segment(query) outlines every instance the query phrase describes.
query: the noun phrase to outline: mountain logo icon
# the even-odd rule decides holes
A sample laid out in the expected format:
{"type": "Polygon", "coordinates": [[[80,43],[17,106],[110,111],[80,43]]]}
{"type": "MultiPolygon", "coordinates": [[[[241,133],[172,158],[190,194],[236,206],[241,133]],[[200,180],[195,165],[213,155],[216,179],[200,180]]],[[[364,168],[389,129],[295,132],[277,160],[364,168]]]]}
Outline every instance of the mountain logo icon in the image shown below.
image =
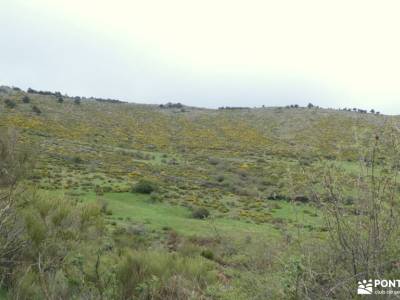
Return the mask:
{"type": "Polygon", "coordinates": [[[373,286],[372,279],[368,280],[367,282],[367,280],[359,281],[358,283],[357,294],[361,295],[365,295],[372,294],[373,292],[373,286]]]}

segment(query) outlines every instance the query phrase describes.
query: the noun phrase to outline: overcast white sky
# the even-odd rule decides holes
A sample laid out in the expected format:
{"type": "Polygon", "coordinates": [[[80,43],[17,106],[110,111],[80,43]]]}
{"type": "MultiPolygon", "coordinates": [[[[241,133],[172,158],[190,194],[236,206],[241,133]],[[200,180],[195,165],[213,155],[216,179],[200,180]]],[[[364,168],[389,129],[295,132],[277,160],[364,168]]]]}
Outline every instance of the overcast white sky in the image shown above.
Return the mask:
{"type": "Polygon", "coordinates": [[[158,103],[179,101],[189,105],[216,107],[225,105],[240,106],[280,105],[295,104],[305,105],[309,102],[326,107],[345,107],[374,108],[388,114],[400,114],[400,1],[378,0],[374,1],[362,0],[292,0],[259,1],[251,0],[159,0],[125,0],[0,0],[0,84],[47,90],[54,90],[73,95],[107,97],[135,102],[158,103]]]}

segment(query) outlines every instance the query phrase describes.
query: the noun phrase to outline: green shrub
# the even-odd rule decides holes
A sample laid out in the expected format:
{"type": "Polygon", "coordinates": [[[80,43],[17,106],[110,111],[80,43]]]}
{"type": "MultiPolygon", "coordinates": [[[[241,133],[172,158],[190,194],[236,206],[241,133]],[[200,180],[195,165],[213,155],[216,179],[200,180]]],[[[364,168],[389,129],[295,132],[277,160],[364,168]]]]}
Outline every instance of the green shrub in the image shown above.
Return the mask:
{"type": "Polygon", "coordinates": [[[106,186],[96,185],[94,188],[94,190],[96,194],[97,195],[102,196],[100,195],[104,195],[104,193],[108,193],[113,192],[113,190],[111,186],[106,186]]]}
{"type": "Polygon", "coordinates": [[[41,114],[41,110],[36,106],[35,105],[32,107],[32,111],[37,114],[41,114]]]}
{"type": "Polygon", "coordinates": [[[10,99],[7,99],[3,102],[5,102],[6,107],[11,108],[15,108],[17,104],[16,103],[16,102],[10,99]]]}
{"type": "Polygon", "coordinates": [[[112,187],[110,186],[103,186],[102,188],[104,193],[109,193],[113,191],[112,187]]]}
{"type": "Polygon", "coordinates": [[[72,161],[74,162],[72,163],[79,164],[83,163],[82,157],[81,159],[79,156],[76,156],[74,157],[73,157],[72,161]]]}
{"type": "Polygon", "coordinates": [[[217,182],[221,182],[220,183],[224,181],[225,179],[224,175],[218,175],[216,178],[217,182]]]}
{"type": "Polygon", "coordinates": [[[161,202],[162,200],[161,195],[157,192],[151,192],[150,194],[150,198],[152,202],[161,202]]]}
{"type": "Polygon", "coordinates": [[[209,211],[205,208],[203,207],[202,207],[195,209],[192,213],[192,217],[198,219],[205,219],[210,215],[209,211]]]}
{"type": "Polygon", "coordinates": [[[30,98],[28,96],[24,96],[22,99],[23,103],[30,103],[30,98]]]}
{"type": "Polygon", "coordinates": [[[97,185],[94,187],[94,190],[96,195],[100,195],[100,196],[104,194],[103,188],[101,186],[97,185]]]}
{"type": "Polygon", "coordinates": [[[207,259],[212,260],[214,259],[214,254],[211,250],[207,249],[205,251],[204,249],[201,253],[201,257],[202,256],[207,259]]]}
{"type": "Polygon", "coordinates": [[[353,205],[355,201],[354,197],[350,196],[349,196],[345,198],[345,204],[348,205],[353,205]]]}
{"type": "Polygon", "coordinates": [[[99,200],[100,212],[107,215],[112,215],[112,211],[110,210],[108,206],[108,202],[103,199],[101,199],[99,200]]]}
{"type": "Polygon", "coordinates": [[[149,180],[143,179],[142,179],[133,186],[132,191],[133,192],[145,194],[150,194],[158,189],[158,187],[156,183],[149,180]]]}

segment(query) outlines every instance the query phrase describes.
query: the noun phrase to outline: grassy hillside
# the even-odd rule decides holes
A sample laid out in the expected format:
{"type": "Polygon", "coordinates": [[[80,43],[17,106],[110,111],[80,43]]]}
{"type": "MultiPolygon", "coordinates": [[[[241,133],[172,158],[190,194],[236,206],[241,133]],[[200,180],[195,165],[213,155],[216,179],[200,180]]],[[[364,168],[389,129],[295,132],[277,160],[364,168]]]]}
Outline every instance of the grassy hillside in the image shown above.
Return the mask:
{"type": "Polygon", "coordinates": [[[277,196],[286,198],[309,193],[298,181],[298,188],[287,182],[288,169],[295,176],[301,176],[303,166],[310,167],[325,161],[343,161],[343,168],[350,169],[359,159],[360,145],[369,141],[386,122],[398,122],[395,117],[313,108],[268,108],[225,110],[210,110],[187,107],[183,108],[162,109],[157,106],[107,102],[88,99],[76,104],[74,100],[65,96],[60,104],[56,96],[29,94],[30,103],[23,103],[24,92],[8,90],[1,95],[2,102],[8,98],[16,103],[16,108],[7,108],[4,104],[0,114],[0,126],[18,128],[22,139],[39,146],[37,171],[33,178],[43,189],[76,189],[84,192],[93,191],[98,185],[107,191],[126,192],[139,179],[144,177],[158,182],[163,189],[163,200],[173,204],[204,206],[216,211],[216,215],[225,215],[237,218],[248,217],[255,221],[264,222],[269,220],[267,213],[268,203],[264,200],[277,196]],[[41,110],[40,114],[32,112],[33,105],[41,110]]]}
{"type": "MultiPolygon", "coordinates": [[[[290,108],[286,107],[214,110],[182,106],[163,106],[126,103],[111,100],[73,98],[50,93],[27,92],[2,86],[0,90],[0,128],[15,129],[21,145],[29,149],[36,163],[25,182],[41,199],[66,199],[74,205],[95,205],[99,207],[104,228],[99,240],[70,253],[68,259],[82,258],[101,244],[110,245],[120,255],[126,247],[137,252],[126,257],[148,257],[137,263],[148,267],[152,276],[142,280],[160,280],[169,286],[172,277],[164,280],[164,274],[149,262],[155,259],[177,266],[178,260],[185,278],[192,278],[192,272],[202,272],[200,278],[213,278],[196,286],[191,299],[299,299],[301,287],[294,288],[301,277],[297,272],[306,268],[311,249],[320,253],[331,247],[324,244],[328,237],[325,204],[320,200],[326,196],[329,200],[336,191],[340,191],[344,215],[362,215],[353,202],[361,197],[359,192],[360,172],[371,165],[370,148],[379,139],[381,144],[375,172],[386,174],[385,162],[393,148],[391,130],[399,125],[398,117],[356,112],[317,108],[290,108]],[[195,217],[201,208],[210,214],[206,219],[195,217]],[[187,261],[200,269],[188,271],[187,261]]],[[[41,292],[30,290],[28,279],[23,280],[26,296],[41,292]]],[[[311,278],[320,285],[330,281],[322,275],[311,278]]],[[[106,266],[122,258],[111,256],[104,259],[106,266]]],[[[90,266],[97,264],[90,256],[84,261],[90,266]]],[[[104,291],[112,291],[95,285],[102,297],[104,291]]],[[[138,297],[144,297],[141,288],[136,287],[138,297]]],[[[6,289],[0,289],[0,298],[6,297],[6,289]]],[[[43,203],[37,206],[40,216],[43,203]]],[[[181,299],[190,299],[185,292],[181,299]]],[[[128,295],[130,290],[121,299],[129,299],[128,295]]]]}

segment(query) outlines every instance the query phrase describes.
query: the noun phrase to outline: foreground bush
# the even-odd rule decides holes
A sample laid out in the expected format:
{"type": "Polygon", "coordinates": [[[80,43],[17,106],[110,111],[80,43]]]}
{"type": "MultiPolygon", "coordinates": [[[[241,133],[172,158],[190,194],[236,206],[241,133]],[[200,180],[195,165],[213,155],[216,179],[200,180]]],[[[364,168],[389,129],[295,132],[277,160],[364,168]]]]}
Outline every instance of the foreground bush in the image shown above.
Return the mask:
{"type": "Polygon", "coordinates": [[[208,285],[216,283],[217,279],[213,265],[200,257],[191,258],[189,257],[181,257],[164,252],[153,251],[149,252],[132,252],[127,254],[117,267],[117,278],[119,285],[120,299],[155,299],[164,300],[187,299],[206,299],[205,295],[205,291],[208,285]]]}
{"type": "Polygon", "coordinates": [[[369,148],[363,155],[363,162],[356,180],[344,174],[340,168],[330,164],[317,171],[315,175],[325,179],[321,189],[317,185],[314,190],[317,201],[324,214],[324,224],[328,233],[326,239],[311,243],[304,243],[297,259],[287,266],[291,271],[291,288],[288,292],[293,299],[352,299],[357,297],[356,292],[357,282],[371,278],[375,279],[396,278],[400,277],[400,270],[398,266],[400,242],[398,238],[400,233],[399,228],[400,207],[398,201],[398,193],[400,186],[397,178],[399,170],[398,163],[398,151],[400,144],[397,134],[392,135],[390,131],[380,136],[374,136],[367,141],[369,148]],[[354,195],[349,202],[348,191],[354,191],[354,195]],[[376,158],[381,159],[378,167],[376,158]]]}

